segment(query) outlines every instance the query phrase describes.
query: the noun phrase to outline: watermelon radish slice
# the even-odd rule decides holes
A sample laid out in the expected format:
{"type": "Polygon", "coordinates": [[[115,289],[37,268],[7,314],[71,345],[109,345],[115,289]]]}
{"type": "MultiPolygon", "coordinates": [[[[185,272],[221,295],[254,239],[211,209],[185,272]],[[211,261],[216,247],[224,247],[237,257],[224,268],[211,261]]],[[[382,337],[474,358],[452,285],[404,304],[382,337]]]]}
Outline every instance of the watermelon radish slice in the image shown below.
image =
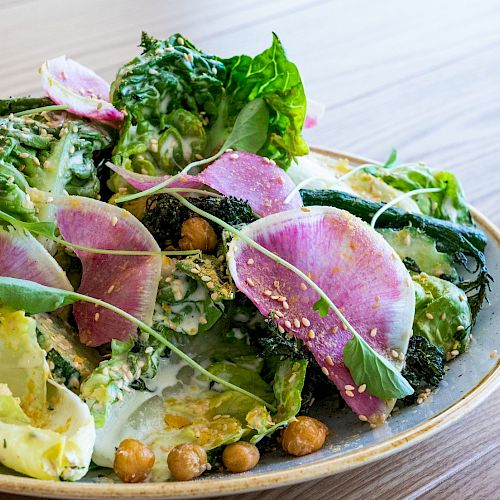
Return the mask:
{"type": "MultiPolygon", "coordinates": [[[[400,371],[403,363],[393,355],[405,354],[412,329],[414,310],[414,292],[410,276],[401,261],[390,246],[364,222],[348,213],[331,207],[309,207],[272,215],[254,222],[243,228],[241,232],[307,274],[332,300],[351,324],[373,349],[393,362],[400,371]]],[[[230,243],[228,256],[230,272],[237,287],[249,297],[263,315],[267,316],[273,311],[279,316],[274,318],[279,327],[305,342],[325,374],[339,389],[346,402],[360,418],[374,424],[382,423],[394,405],[394,401],[384,401],[372,396],[361,384],[358,388],[343,361],[343,349],[351,335],[332,311],[323,318],[312,308],[320,297],[294,273],[236,237],[230,243]]]]}
{"type": "MultiPolygon", "coordinates": [[[[97,254],[79,250],[74,250],[82,262],[83,272],[79,292],[108,302],[124,310],[146,323],[151,323],[161,268],[161,256],[130,256],[97,254]]],[[[156,251],[160,250],[154,239],[144,226],[129,212],[118,207],[89,198],[74,196],[57,197],[50,203],[54,206],[56,223],[62,236],[66,241],[89,247],[103,249],[156,251]]],[[[137,328],[129,321],[106,309],[82,302],[77,302],[73,309],[82,342],[91,346],[98,346],[115,339],[126,340],[135,335],[137,328]]]]}
{"type": "Polygon", "coordinates": [[[33,281],[46,286],[69,290],[73,289],[65,273],[56,261],[38,241],[30,234],[22,230],[9,226],[4,229],[0,229],[0,276],[9,277],[33,281]]]}
{"type": "Polygon", "coordinates": [[[43,63],[39,71],[42,81],[42,87],[49,97],[57,104],[64,104],[69,106],[69,111],[77,115],[102,121],[121,123],[124,114],[115,109],[109,101],[110,85],[90,69],[65,56],[61,56],[43,63]]]}
{"type": "MultiPolygon", "coordinates": [[[[217,191],[226,196],[234,196],[248,201],[254,212],[261,216],[265,216],[285,210],[302,206],[302,202],[299,192],[295,194],[285,206],[284,201],[295,186],[293,182],[284,171],[269,159],[255,154],[240,151],[236,152],[229,151],[225,153],[200,173],[196,175],[184,175],[183,178],[168,185],[167,188],[197,188],[205,185],[217,191]]],[[[134,173],[112,164],[108,164],[111,169],[120,175],[132,186],[141,191],[148,189],[170,178],[170,176],[155,177],[134,173]]]]}

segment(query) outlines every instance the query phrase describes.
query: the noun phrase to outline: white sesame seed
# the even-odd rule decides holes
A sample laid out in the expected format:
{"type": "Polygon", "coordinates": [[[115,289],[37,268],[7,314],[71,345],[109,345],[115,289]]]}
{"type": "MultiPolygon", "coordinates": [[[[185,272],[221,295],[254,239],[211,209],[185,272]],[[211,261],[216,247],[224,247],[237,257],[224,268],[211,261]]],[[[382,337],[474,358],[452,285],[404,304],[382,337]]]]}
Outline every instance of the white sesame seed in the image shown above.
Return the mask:
{"type": "Polygon", "coordinates": [[[417,399],[417,404],[420,405],[424,402],[424,399],[420,397],[417,399]]]}
{"type": "Polygon", "coordinates": [[[364,393],[366,390],[366,384],[361,384],[358,388],[358,393],[364,393]]]}
{"type": "Polygon", "coordinates": [[[302,324],[304,327],[308,327],[310,326],[310,322],[307,318],[303,317],[301,320],[302,324]]]}
{"type": "Polygon", "coordinates": [[[391,356],[394,358],[398,359],[399,357],[399,353],[395,350],[391,350],[391,356]]]}
{"type": "Polygon", "coordinates": [[[272,292],[269,290],[264,290],[263,294],[269,297],[272,296],[272,292]]]}
{"type": "Polygon", "coordinates": [[[446,320],[446,312],[443,312],[442,316],[441,314],[441,319],[442,321],[446,320]]]}
{"type": "Polygon", "coordinates": [[[375,337],[377,334],[377,328],[373,328],[370,332],[370,336],[373,337],[375,337]]]}
{"type": "Polygon", "coordinates": [[[293,321],[293,323],[294,327],[299,328],[301,326],[301,322],[296,317],[293,321]]]}
{"type": "Polygon", "coordinates": [[[283,308],[286,310],[290,309],[289,308],[289,304],[285,301],[284,303],[283,301],[283,308]]]}
{"type": "Polygon", "coordinates": [[[206,283],[207,282],[211,281],[211,278],[210,277],[206,275],[202,275],[201,278],[202,281],[206,283]]]}
{"type": "Polygon", "coordinates": [[[334,326],[333,328],[332,326],[332,333],[336,334],[338,331],[338,326],[334,326]]]}
{"type": "Polygon", "coordinates": [[[457,326],[456,330],[457,332],[462,331],[466,328],[462,325],[458,325],[460,326],[457,326]]]}
{"type": "Polygon", "coordinates": [[[212,67],[212,72],[215,76],[217,73],[217,69],[216,67],[212,67]]]}
{"type": "Polygon", "coordinates": [[[280,296],[278,295],[271,295],[271,299],[274,300],[278,300],[280,296]]]}
{"type": "Polygon", "coordinates": [[[275,314],[276,316],[280,318],[284,318],[284,314],[280,311],[276,311],[275,314]]]}
{"type": "Polygon", "coordinates": [[[292,325],[290,321],[288,320],[287,319],[284,323],[285,327],[289,329],[293,326],[292,325]]]}
{"type": "Polygon", "coordinates": [[[253,265],[254,263],[254,259],[250,258],[247,260],[247,264],[249,265],[253,265]]]}
{"type": "Polygon", "coordinates": [[[280,282],[277,280],[276,279],[273,283],[274,288],[278,290],[280,289],[280,282]]]}
{"type": "Polygon", "coordinates": [[[111,223],[113,227],[117,225],[118,221],[118,218],[115,216],[114,216],[111,221],[111,223]]]}
{"type": "Polygon", "coordinates": [[[239,155],[237,153],[233,153],[231,154],[230,155],[230,159],[235,160],[239,158],[239,155]]]}
{"type": "Polygon", "coordinates": [[[285,331],[285,329],[280,325],[278,325],[278,331],[283,334],[285,331]]]}
{"type": "Polygon", "coordinates": [[[184,39],[182,37],[178,37],[176,40],[177,44],[181,45],[182,47],[184,44],[184,39]]]}
{"type": "Polygon", "coordinates": [[[309,329],[308,336],[310,339],[314,339],[315,337],[315,332],[311,329],[310,331],[309,329]]]}
{"type": "Polygon", "coordinates": [[[301,289],[305,291],[306,289],[307,291],[307,285],[305,283],[301,283],[300,286],[301,289]]]}
{"type": "Polygon", "coordinates": [[[459,296],[459,300],[463,302],[464,300],[465,302],[466,298],[464,295],[460,294],[459,296]]]}
{"type": "Polygon", "coordinates": [[[107,292],[108,294],[112,293],[113,289],[114,291],[115,285],[112,285],[108,288],[107,292]]]}
{"type": "Polygon", "coordinates": [[[368,418],[364,415],[359,415],[358,417],[360,421],[367,422],[368,420],[368,418]]]}
{"type": "Polygon", "coordinates": [[[156,69],[152,68],[150,69],[149,69],[148,73],[152,75],[157,75],[159,73],[156,69]]]}
{"type": "Polygon", "coordinates": [[[344,389],[347,391],[351,391],[355,390],[355,387],[351,385],[348,384],[344,386],[344,389]]]}
{"type": "Polygon", "coordinates": [[[325,367],[323,366],[321,369],[324,375],[325,374],[327,377],[329,374],[329,370],[325,367]]]}
{"type": "Polygon", "coordinates": [[[451,355],[455,357],[459,355],[459,351],[455,349],[456,350],[452,350],[450,353],[451,355]]]}
{"type": "Polygon", "coordinates": [[[255,282],[251,279],[253,278],[248,277],[246,280],[248,285],[252,287],[255,286],[255,282]]]}
{"type": "Polygon", "coordinates": [[[350,397],[354,397],[354,393],[350,390],[346,390],[345,392],[346,396],[350,397]]]}
{"type": "Polygon", "coordinates": [[[190,269],[190,272],[195,274],[199,274],[200,272],[200,270],[196,268],[194,268],[194,267],[190,269]]]}
{"type": "Polygon", "coordinates": [[[405,358],[404,353],[401,352],[398,357],[398,359],[399,361],[403,361],[405,358]]]}
{"type": "Polygon", "coordinates": [[[211,290],[215,289],[215,285],[212,281],[206,283],[207,288],[211,290]]]}
{"type": "Polygon", "coordinates": [[[99,313],[95,313],[95,314],[94,318],[96,322],[99,320],[100,315],[99,313]]]}
{"type": "Polygon", "coordinates": [[[434,318],[434,317],[431,313],[427,312],[426,315],[425,315],[428,320],[433,320],[434,318]]]}

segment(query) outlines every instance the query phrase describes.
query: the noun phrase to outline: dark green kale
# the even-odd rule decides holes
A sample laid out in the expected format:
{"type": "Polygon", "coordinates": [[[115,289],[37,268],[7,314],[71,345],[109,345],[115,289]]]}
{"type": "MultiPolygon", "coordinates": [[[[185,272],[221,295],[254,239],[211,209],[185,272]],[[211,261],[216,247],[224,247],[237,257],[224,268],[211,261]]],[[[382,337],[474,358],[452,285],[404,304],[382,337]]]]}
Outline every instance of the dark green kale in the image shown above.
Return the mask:
{"type": "Polygon", "coordinates": [[[0,99],[0,117],[8,116],[9,114],[13,113],[13,114],[17,113],[42,107],[49,106],[53,105],[54,103],[50,98],[46,97],[19,97],[21,98],[0,99]]]}
{"type": "Polygon", "coordinates": [[[47,352],[46,358],[50,368],[52,375],[57,382],[64,385],[73,390],[79,389],[81,379],[81,375],[75,367],[67,360],[61,356],[61,354],[55,349],[53,348],[47,352]]]}
{"type": "Polygon", "coordinates": [[[437,387],[445,374],[445,353],[443,349],[433,344],[423,336],[414,336],[410,339],[406,357],[406,363],[404,368],[402,374],[408,381],[415,391],[413,395],[405,397],[403,401],[406,404],[413,404],[417,399],[419,394],[427,389],[431,389],[437,387]]]}
{"type": "MultiPolygon", "coordinates": [[[[161,194],[150,197],[146,205],[146,209],[142,222],[151,233],[161,247],[166,248],[170,246],[177,247],[181,236],[181,226],[188,218],[199,215],[192,212],[175,198],[167,194],[161,194]]],[[[248,224],[256,219],[250,206],[247,202],[234,197],[208,196],[197,198],[188,198],[192,204],[234,226],[242,224],[248,224]]],[[[212,226],[217,235],[221,235],[221,229],[217,226],[212,226]]]]}

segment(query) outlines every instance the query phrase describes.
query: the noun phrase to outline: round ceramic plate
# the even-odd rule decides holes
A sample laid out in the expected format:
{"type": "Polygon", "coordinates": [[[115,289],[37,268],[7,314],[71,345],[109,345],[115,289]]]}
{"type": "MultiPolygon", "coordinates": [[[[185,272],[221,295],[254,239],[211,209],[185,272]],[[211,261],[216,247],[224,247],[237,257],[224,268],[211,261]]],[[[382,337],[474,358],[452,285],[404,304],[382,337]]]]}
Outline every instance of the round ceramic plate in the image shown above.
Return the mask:
{"type": "MultiPolygon", "coordinates": [[[[489,302],[480,313],[474,332],[474,339],[468,352],[449,364],[449,371],[440,386],[424,404],[407,408],[392,415],[385,425],[374,430],[361,422],[348,410],[335,410],[333,400],[314,408],[314,415],[326,422],[332,431],[325,446],[319,452],[300,458],[291,458],[280,453],[265,456],[256,468],[249,472],[235,475],[210,474],[196,481],[135,484],[115,483],[112,477],[102,471],[93,471],[82,481],[75,483],[41,481],[20,476],[5,468],[0,468],[0,491],[57,498],[161,497],[196,497],[229,494],[276,487],[323,477],[360,466],[388,456],[406,448],[430,436],[456,421],[481,402],[500,385],[500,362],[498,357],[490,358],[492,350],[500,350],[500,337],[495,322],[495,313],[500,315],[500,286],[497,280],[489,294],[489,302]]],[[[500,230],[474,209],[474,218],[489,236],[489,243],[486,254],[490,272],[493,277],[500,277],[500,230]]],[[[366,163],[371,161],[343,153],[327,151],[315,148],[314,152],[332,158],[347,158],[354,164],[366,163]]]]}

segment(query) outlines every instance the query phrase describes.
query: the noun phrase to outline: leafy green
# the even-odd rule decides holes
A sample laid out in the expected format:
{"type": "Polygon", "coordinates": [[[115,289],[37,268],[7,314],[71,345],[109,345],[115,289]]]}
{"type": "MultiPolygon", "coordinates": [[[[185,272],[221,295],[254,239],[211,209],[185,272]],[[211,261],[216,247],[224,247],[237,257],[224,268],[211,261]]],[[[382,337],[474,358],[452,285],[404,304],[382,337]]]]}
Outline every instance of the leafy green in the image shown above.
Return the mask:
{"type": "Polygon", "coordinates": [[[405,403],[414,403],[420,392],[437,387],[445,374],[445,354],[442,348],[433,344],[425,337],[419,335],[415,335],[410,338],[407,352],[405,358],[405,366],[402,372],[403,375],[408,381],[415,391],[414,395],[405,398],[405,403]]]}
{"type": "Polygon", "coordinates": [[[30,222],[38,220],[36,215],[34,206],[27,194],[27,184],[23,176],[19,173],[17,169],[0,159],[0,210],[19,220],[30,222]]]}
{"type": "Polygon", "coordinates": [[[375,355],[373,351],[362,337],[356,335],[346,343],[343,353],[344,355],[344,363],[349,370],[352,377],[357,385],[366,384],[370,394],[384,400],[397,399],[409,395],[413,393],[413,389],[408,383],[387,359],[380,355],[375,355]]]}
{"type": "Polygon", "coordinates": [[[0,117],[5,117],[12,113],[14,114],[37,108],[48,106],[54,104],[50,98],[46,97],[19,97],[21,98],[0,99],[0,117]]]}
{"type": "Polygon", "coordinates": [[[415,335],[423,336],[436,345],[448,352],[455,350],[464,351],[468,345],[470,338],[470,330],[472,322],[470,307],[463,291],[451,282],[422,273],[412,277],[416,292],[416,308],[413,329],[415,335]]]}
{"type": "Polygon", "coordinates": [[[86,406],[72,392],[49,379],[49,371],[45,358],[45,353],[37,343],[35,319],[26,317],[24,311],[16,311],[5,306],[0,308],[0,349],[2,353],[2,362],[0,366],[0,441],[4,444],[0,457],[0,461],[5,465],[19,472],[36,478],[58,480],[78,480],[86,474],[90,462],[95,436],[94,424],[86,406]]]}
{"type": "Polygon", "coordinates": [[[301,134],[306,112],[306,103],[305,94],[299,72],[295,64],[288,60],[283,47],[277,35],[273,33],[273,42],[271,47],[253,58],[246,55],[236,56],[223,61],[228,69],[226,85],[226,89],[230,104],[229,108],[239,108],[246,102],[258,98],[263,98],[268,106],[270,114],[270,120],[268,136],[266,142],[258,152],[262,156],[266,156],[274,160],[277,164],[286,169],[294,157],[307,154],[308,147],[301,134]]]}

